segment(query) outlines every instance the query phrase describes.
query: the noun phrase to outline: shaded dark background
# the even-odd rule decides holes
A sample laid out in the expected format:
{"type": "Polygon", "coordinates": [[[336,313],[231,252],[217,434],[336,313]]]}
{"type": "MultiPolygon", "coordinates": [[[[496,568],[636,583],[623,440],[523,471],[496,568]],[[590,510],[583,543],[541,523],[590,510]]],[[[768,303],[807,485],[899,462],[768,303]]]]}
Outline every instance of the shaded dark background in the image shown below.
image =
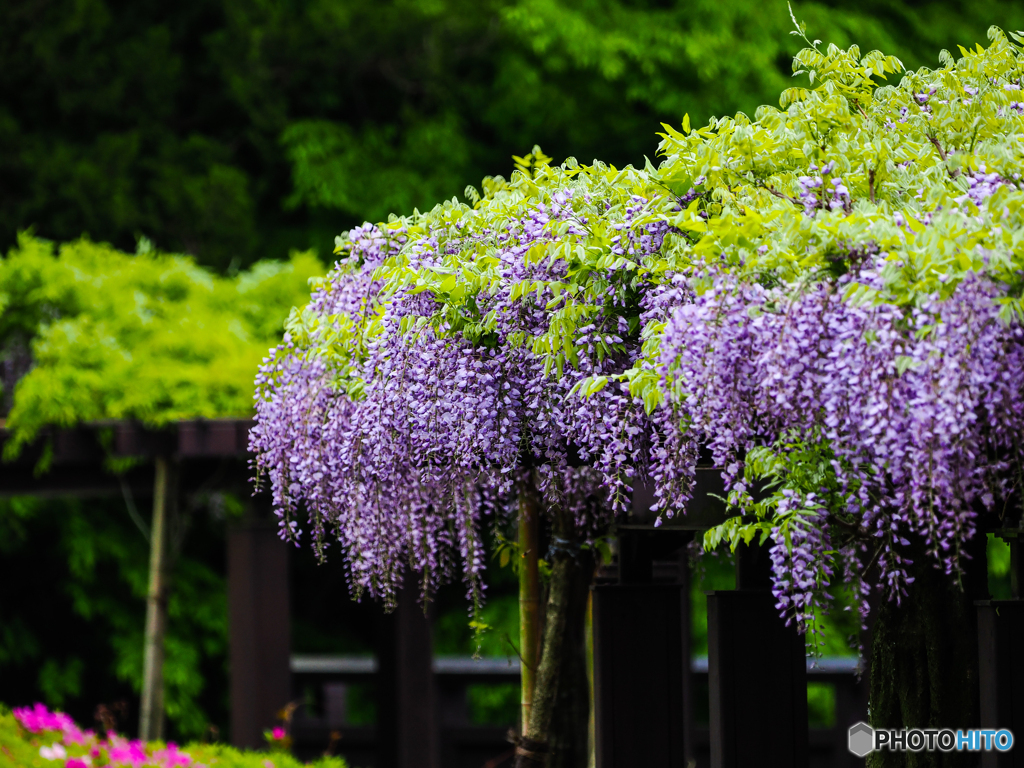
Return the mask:
{"type": "MultiPolygon", "coordinates": [[[[508,174],[511,153],[523,154],[535,143],[560,162],[566,156],[624,164],[654,157],[660,121],[677,124],[687,111],[694,122],[772,102],[790,82],[790,58],[802,43],[794,36],[785,1],[750,0],[207,0],[6,0],[0,4],[0,250],[7,250],[20,228],[57,241],[87,235],[131,252],[142,235],[164,250],[193,253],[201,263],[225,270],[312,246],[326,258],[339,231],[363,221],[431,205],[489,174],[508,174]]],[[[1024,28],[1024,7],[1010,0],[799,2],[794,10],[813,36],[845,46],[852,42],[900,55],[909,66],[936,65],[938,50],[985,40],[986,27],[1024,28]]]]}

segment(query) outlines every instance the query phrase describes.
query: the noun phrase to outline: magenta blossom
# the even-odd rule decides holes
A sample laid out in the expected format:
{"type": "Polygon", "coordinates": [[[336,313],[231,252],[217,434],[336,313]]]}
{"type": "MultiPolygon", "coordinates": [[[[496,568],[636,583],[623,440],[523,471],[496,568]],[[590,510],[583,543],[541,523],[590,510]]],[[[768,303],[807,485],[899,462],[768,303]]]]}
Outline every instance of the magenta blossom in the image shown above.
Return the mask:
{"type": "Polygon", "coordinates": [[[44,704],[38,702],[32,707],[14,708],[13,713],[15,717],[23,727],[31,733],[39,733],[45,731],[60,731],[63,735],[64,741],[70,744],[82,744],[95,735],[92,731],[82,731],[67,714],[58,712],[50,712],[44,704]]]}
{"type": "Polygon", "coordinates": [[[110,737],[109,757],[111,765],[138,768],[144,764],[148,759],[143,742],[137,740],[131,741],[115,735],[111,736],[110,737]]]}
{"type": "Polygon", "coordinates": [[[153,760],[163,768],[176,768],[179,766],[188,766],[192,765],[192,759],[190,755],[180,751],[177,745],[170,741],[165,749],[155,751],[153,755],[153,760]]]}

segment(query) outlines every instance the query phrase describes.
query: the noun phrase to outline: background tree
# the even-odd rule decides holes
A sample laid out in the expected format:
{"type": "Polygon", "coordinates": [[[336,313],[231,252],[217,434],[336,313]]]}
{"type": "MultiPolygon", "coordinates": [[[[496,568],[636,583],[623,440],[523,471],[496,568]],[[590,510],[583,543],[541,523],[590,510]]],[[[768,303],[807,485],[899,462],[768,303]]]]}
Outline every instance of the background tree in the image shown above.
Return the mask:
{"type": "MultiPolygon", "coordinates": [[[[793,46],[785,4],[599,0],[508,0],[380,3],[338,0],[181,2],[86,0],[43,3],[11,0],[0,11],[0,249],[13,245],[17,231],[31,227],[41,236],[65,242],[86,234],[130,252],[144,235],[166,251],[189,253],[221,271],[310,246],[326,257],[337,231],[461,194],[466,181],[505,171],[509,154],[538,143],[554,156],[639,165],[657,149],[653,134],[661,120],[677,123],[686,112],[697,122],[770,102],[787,85],[793,46]]],[[[910,3],[875,0],[865,3],[820,2],[801,4],[798,11],[828,41],[893,51],[912,67],[935,63],[934,51],[979,38],[993,21],[1013,30],[1024,26],[1024,10],[1010,1],[910,3]]]]}

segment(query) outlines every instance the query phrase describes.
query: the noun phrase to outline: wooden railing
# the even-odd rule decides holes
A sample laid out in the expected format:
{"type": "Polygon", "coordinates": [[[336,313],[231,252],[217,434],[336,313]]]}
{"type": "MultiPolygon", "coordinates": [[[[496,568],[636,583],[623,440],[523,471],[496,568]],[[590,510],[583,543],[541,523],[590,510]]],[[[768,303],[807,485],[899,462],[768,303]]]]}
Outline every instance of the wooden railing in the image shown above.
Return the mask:
{"type": "MultiPolygon", "coordinates": [[[[365,712],[353,714],[353,699],[364,705],[378,672],[377,659],[367,656],[292,655],[291,664],[293,700],[298,704],[291,723],[296,755],[308,760],[329,750],[345,756],[352,766],[376,766],[377,730],[374,724],[366,721],[365,712]]],[[[439,740],[443,766],[459,768],[506,768],[511,765],[511,750],[505,734],[516,722],[481,724],[471,722],[467,693],[469,685],[519,685],[519,659],[454,657],[435,657],[433,664],[434,685],[439,712],[439,740]]],[[[830,723],[810,722],[809,758],[811,767],[857,765],[846,749],[846,728],[864,718],[865,682],[858,676],[858,659],[851,657],[827,657],[807,660],[808,684],[828,687],[833,708],[830,723]]],[[[710,766],[708,710],[708,658],[700,655],[691,662],[691,683],[694,690],[693,755],[699,768],[710,766]]]]}

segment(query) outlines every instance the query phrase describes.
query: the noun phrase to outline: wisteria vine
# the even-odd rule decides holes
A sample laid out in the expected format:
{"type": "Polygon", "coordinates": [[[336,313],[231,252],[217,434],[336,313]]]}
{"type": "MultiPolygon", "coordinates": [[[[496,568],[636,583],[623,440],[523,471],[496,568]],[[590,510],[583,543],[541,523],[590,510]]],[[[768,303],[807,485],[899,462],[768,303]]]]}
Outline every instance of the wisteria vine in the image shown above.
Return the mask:
{"type": "Polygon", "coordinates": [[[722,471],[736,516],[707,534],[706,546],[768,537],[779,611],[806,629],[839,574],[863,598],[872,565],[887,596],[899,600],[912,580],[908,547],[916,537],[936,565],[954,574],[983,514],[1016,521],[1010,501],[1019,483],[1024,404],[1021,315],[1024,196],[1017,169],[1024,154],[1024,121],[1016,97],[1023,69],[1020,48],[994,29],[991,46],[955,61],[944,52],[942,69],[905,73],[898,86],[878,86],[878,79],[903,71],[893,56],[812,47],[798,54],[794,67],[818,72],[816,90],[794,89],[782,95],[783,110],[762,107],[755,122],[742,115],[663,134],[661,167],[638,169],[537,162],[508,182],[498,178],[427,214],[357,228],[338,240],[339,263],[289,321],[285,342],[269,354],[257,380],[257,424],[250,437],[259,476],[270,484],[286,538],[308,529],[318,550],[339,546],[356,593],[392,600],[407,571],[417,574],[424,594],[462,573],[475,604],[482,599],[484,519],[500,519],[522,483],[535,479],[549,509],[571,510],[580,540],[599,535],[627,511],[635,483],[652,487],[661,522],[687,512],[698,454],[707,448],[722,471]]]}

